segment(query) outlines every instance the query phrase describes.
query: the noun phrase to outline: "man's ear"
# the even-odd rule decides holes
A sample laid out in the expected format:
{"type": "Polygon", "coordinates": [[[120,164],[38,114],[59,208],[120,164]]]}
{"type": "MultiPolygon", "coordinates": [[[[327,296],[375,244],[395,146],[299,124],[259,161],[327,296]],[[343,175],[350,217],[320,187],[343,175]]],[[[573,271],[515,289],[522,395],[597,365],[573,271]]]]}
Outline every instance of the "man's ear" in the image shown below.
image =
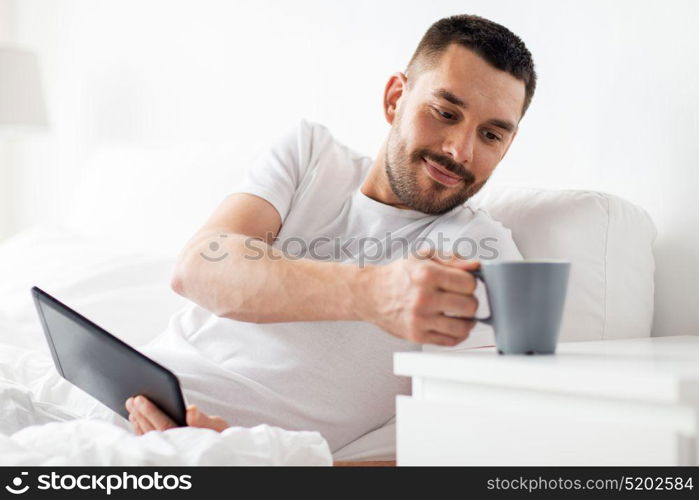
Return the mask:
{"type": "Polygon", "coordinates": [[[407,87],[407,78],[405,74],[401,72],[392,74],[385,87],[383,103],[385,117],[388,123],[392,125],[395,118],[398,105],[400,99],[404,94],[407,87]]]}

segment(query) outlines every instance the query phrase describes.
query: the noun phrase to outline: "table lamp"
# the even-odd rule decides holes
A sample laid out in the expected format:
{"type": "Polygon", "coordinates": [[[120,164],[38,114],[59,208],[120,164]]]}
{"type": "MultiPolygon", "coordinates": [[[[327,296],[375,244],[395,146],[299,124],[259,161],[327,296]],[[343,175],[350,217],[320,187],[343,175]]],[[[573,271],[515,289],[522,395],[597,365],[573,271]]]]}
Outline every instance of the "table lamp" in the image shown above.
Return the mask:
{"type": "Polygon", "coordinates": [[[0,129],[14,129],[28,127],[48,127],[46,109],[36,55],[31,52],[19,49],[0,47],[0,129]]]}

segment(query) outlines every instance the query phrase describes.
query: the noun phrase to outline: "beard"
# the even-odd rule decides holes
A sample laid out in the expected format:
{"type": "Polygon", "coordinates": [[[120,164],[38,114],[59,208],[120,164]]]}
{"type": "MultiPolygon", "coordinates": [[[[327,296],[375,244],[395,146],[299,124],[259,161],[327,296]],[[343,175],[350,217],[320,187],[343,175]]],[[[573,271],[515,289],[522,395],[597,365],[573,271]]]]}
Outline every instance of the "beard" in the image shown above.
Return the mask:
{"type": "Polygon", "coordinates": [[[476,184],[473,174],[448,156],[437,154],[425,148],[420,148],[408,154],[405,144],[398,139],[397,126],[393,126],[389,135],[385,160],[385,169],[389,183],[393,192],[402,203],[414,210],[433,215],[441,215],[464,203],[472,196],[478,192],[488,179],[476,184]],[[418,180],[418,172],[425,168],[424,157],[463,179],[463,183],[454,186],[447,186],[429,178],[431,186],[427,188],[420,187],[418,180]]]}

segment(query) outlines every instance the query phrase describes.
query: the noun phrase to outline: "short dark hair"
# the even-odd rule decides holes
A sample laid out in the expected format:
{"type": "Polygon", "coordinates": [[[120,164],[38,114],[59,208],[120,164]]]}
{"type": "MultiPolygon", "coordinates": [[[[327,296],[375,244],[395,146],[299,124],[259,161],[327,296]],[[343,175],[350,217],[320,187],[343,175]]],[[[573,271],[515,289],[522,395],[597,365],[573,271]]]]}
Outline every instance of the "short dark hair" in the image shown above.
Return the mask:
{"type": "Polygon", "coordinates": [[[502,25],[475,15],[456,15],[436,21],[424,35],[410,60],[406,74],[413,68],[418,66],[417,71],[429,68],[436,64],[440,56],[451,44],[456,43],[476,53],[497,69],[507,72],[525,83],[525,97],[522,112],[522,117],[528,108],[534,94],[537,78],[531,54],[521,39],[502,25]]]}

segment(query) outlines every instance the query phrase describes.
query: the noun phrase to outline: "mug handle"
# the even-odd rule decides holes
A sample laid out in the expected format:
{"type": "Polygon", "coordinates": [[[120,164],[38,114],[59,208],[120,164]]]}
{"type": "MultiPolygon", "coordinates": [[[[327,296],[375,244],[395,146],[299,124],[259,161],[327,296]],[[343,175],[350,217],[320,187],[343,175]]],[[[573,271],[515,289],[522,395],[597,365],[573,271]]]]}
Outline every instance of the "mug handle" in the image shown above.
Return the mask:
{"type": "MultiPolygon", "coordinates": [[[[492,310],[490,316],[483,318],[479,318],[475,317],[465,318],[466,319],[472,320],[484,323],[492,326],[492,310]]],[[[476,270],[474,271],[466,271],[472,274],[475,278],[479,279],[487,286],[481,270],[476,270]]]]}

